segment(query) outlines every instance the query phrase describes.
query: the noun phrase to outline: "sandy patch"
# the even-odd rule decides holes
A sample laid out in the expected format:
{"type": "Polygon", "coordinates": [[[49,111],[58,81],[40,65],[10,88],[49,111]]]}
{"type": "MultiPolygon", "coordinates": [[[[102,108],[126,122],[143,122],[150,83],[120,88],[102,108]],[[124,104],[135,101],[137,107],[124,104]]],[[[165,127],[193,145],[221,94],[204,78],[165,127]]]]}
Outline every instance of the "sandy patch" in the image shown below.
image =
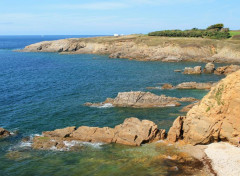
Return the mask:
{"type": "Polygon", "coordinates": [[[222,143],[215,143],[208,145],[208,146],[205,150],[206,156],[207,154],[208,158],[212,160],[212,164],[213,168],[219,176],[240,176],[240,148],[234,146],[230,144],[221,142],[222,143]]]}

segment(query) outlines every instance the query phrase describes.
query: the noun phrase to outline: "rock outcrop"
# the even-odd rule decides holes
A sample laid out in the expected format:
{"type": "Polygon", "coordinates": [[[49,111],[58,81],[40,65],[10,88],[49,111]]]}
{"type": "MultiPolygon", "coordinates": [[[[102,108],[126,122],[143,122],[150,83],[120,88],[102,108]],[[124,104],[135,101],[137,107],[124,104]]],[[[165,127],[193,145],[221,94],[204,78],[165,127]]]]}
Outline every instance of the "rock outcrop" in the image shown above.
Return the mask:
{"type": "Polygon", "coordinates": [[[167,83],[165,84],[160,88],[165,89],[173,89],[175,87],[172,85],[167,83]]]}
{"type": "Polygon", "coordinates": [[[94,106],[92,107],[99,106],[103,106],[107,104],[110,104],[116,107],[124,107],[143,108],[164,107],[178,106],[182,105],[178,102],[192,102],[197,100],[197,99],[190,97],[177,98],[175,97],[168,97],[164,95],[159,96],[149,92],[133,91],[131,92],[120,92],[115,99],[108,98],[105,102],[99,103],[85,103],[86,106],[94,106]]]}
{"type": "Polygon", "coordinates": [[[180,111],[181,112],[187,112],[191,109],[193,109],[191,108],[199,103],[198,101],[196,102],[183,107],[180,111]]]}
{"type": "Polygon", "coordinates": [[[205,83],[189,82],[183,82],[185,83],[178,84],[176,87],[176,89],[211,89],[212,86],[216,85],[216,83],[208,82],[209,83],[205,83]]]}
{"type": "Polygon", "coordinates": [[[216,66],[212,63],[207,63],[204,69],[203,68],[203,73],[209,74],[214,73],[215,67],[216,66]]]}
{"type": "Polygon", "coordinates": [[[174,122],[168,133],[167,138],[167,140],[171,142],[175,142],[183,138],[183,124],[186,117],[184,116],[179,116],[174,122]]]}
{"type": "Polygon", "coordinates": [[[183,74],[201,74],[202,72],[201,66],[195,66],[194,68],[190,67],[185,67],[183,74]]]}
{"type": "Polygon", "coordinates": [[[104,128],[82,126],[77,129],[74,127],[69,127],[62,129],[58,129],[54,131],[43,132],[42,136],[36,136],[33,140],[32,148],[37,149],[42,149],[46,150],[54,148],[59,149],[66,149],[68,142],[75,141],[75,142],[79,141],[84,142],[91,142],[95,143],[99,142],[104,143],[116,143],[125,145],[138,146],[145,143],[149,143],[158,140],[165,139],[166,135],[165,130],[159,130],[157,126],[154,122],[147,120],[140,120],[136,118],[128,118],[121,124],[114,127],[116,128],[102,127],[104,128]]]}
{"type": "Polygon", "coordinates": [[[173,62],[186,61],[209,62],[217,62],[236,63],[240,63],[240,53],[238,49],[239,43],[233,42],[231,40],[221,41],[212,40],[208,39],[192,38],[184,38],[184,42],[182,38],[155,37],[151,37],[142,35],[129,35],[131,36],[115,37],[107,37],[64,39],[65,40],[47,41],[38,43],[30,45],[25,47],[22,51],[27,52],[57,52],[61,53],[82,54],[108,54],[112,58],[124,58],[148,61],[157,61],[173,62]]]}
{"type": "Polygon", "coordinates": [[[4,129],[5,128],[0,128],[0,138],[6,137],[10,136],[10,132],[4,129]]]}
{"type": "Polygon", "coordinates": [[[214,72],[214,74],[221,75],[222,74],[227,75],[232,73],[238,70],[240,70],[240,66],[238,65],[227,65],[229,66],[218,67],[214,72]]]}
{"type": "MultiPolygon", "coordinates": [[[[206,144],[217,141],[227,141],[231,143],[236,145],[239,143],[240,135],[240,92],[240,70],[229,75],[218,83],[216,86],[212,87],[211,91],[202,99],[200,103],[192,108],[187,114],[184,120],[181,128],[181,132],[177,131],[176,136],[180,133],[182,135],[184,142],[190,143],[194,145],[199,144],[206,144]]],[[[174,123],[172,129],[179,129],[179,125],[177,125],[179,120],[177,119],[174,123]]]]}

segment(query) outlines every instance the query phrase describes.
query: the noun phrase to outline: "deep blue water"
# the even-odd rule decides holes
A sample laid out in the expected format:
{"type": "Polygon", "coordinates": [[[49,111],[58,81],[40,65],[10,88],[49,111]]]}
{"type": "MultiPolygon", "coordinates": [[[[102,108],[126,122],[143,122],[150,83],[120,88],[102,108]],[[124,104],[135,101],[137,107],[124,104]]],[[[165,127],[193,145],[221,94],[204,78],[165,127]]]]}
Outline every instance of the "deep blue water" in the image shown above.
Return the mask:
{"type": "MultiPolygon", "coordinates": [[[[205,65],[201,63],[189,63],[185,62],[177,63],[147,62],[141,62],[132,60],[120,59],[110,59],[104,55],[93,55],[89,54],[77,55],[63,55],[55,53],[28,53],[14,52],[13,50],[22,48],[30,44],[46,40],[53,40],[67,38],[80,37],[78,36],[0,36],[0,126],[16,133],[13,137],[0,140],[0,175],[28,175],[60,175],[78,175],[80,171],[83,175],[111,175],[115,173],[130,174],[136,174],[140,171],[145,174],[154,175],[152,172],[144,172],[136,166],[133,167],[132,172],[126,168],[121,171],[124,162],[114,163],[116,159],[123,158],[129,161],[125,155],[118,155],[121,150],[130,150],[126,147],[121,147],[115,150],[111,145],[106,146],[101,149],[89,148],[83,152],[79,151],[79,159],[75,154],[67,152],[54,153],[50,151],[44,152],[34,151],[27,149],[22,150],[17,148],[21,142],[21,138],[35,134],[39,134],[43,131],[52,130],[69,126],[108,126],[112,127],[123,122],[126,117],[137,117],[141,119],[148,119],[153,121],[158,124],[160,128],[169,128],[176,117],[181,114],[179,111],[182,107],[157,108],[153,109],[111,108],[95,108],[82,106],[86,102],[98,102],[103,101],[108,97],[114,98],[118,92],[136,90],[147,91],[145,87],[158,86],[162,83],[170,83],[174,85],[182,82],[191,81],[204,82],[221,80],[222,76],[202,74],[203,75],[185,75],[173,71],[176,69],[182,69],[187,66],[205,65]],[[102,158],[101,162],[111,160],[110,152],[117,154],[112,161],[113,165],[108,163],[104,164],[99,168],[99,163],[97,159],[102,158]],[[17,158],[9,157],[9,152],[20,152],[20,154],[17,158]],[[91,157],[95,160],[94,164],[85,159],[91,157]],[[96,170],[90,167],[94,165],[96,170]]],[[[149,90],[156,94],[164,94],[170,96],[182,97],[189,96],[201,98],[208,92],[204,90],[149,90]]]]}

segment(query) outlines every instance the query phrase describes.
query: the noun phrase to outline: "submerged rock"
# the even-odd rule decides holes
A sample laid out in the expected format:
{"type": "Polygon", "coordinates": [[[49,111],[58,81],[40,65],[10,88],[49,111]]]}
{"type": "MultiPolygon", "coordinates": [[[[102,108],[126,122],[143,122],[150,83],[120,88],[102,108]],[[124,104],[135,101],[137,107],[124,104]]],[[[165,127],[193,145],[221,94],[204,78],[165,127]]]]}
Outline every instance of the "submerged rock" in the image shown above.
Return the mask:
{"type": "Polygon", "coordinates": [[[136,118],[128,118],[121,124],[114,127],[116,128],[102,127],[104,128],[82,126],[77,129],[74,127],[69,127],[62,129],[58,129],[53,131],[43,132],[42,136],[38,136],[34,138],[32,147],[35,149],[44,149],[46,150],[54,148],[59,149],[63,149],[63,150],[67,148],[67,142],[76,141],[98,143],[96,142],[107,143],[116,143],[125,145],[138,146],[145,143],[149,143],[158,140],[165,139],[166,134],[164,130],[159,130],[157,126],[154,122],[147,120],[140,120],[136,118]]]}
{"type": "Polygon", "coordinates": [[[185,67],[183,74],[201,74],[202,71],[201,66],[195,66],[194,68],[190,67],[185,67]]]}
{"type": "Polygon", "coordinates": [[[172,128],[178,130],[171,130],[170,134],[178,136],[178,134],[181,134],[185,142],[195,145],[198,144],[206,144],[217,141],[227,141],[233,144],[238,145],[240,137],[240,99],[240,70],[229,75],[224,79],[220,81],[217,85],[213,87],[209,93],[203,98],[199,104],[195,106],[188,112],[186,117],[183,121],[182,129],[179,128],[179,118],[175,121],[172,128]]]}
{"type": "Polygon", "coordinates": [[[218,67],[214,72],[214,74],[221,75],[222,74],[227,75],[232,73],[240,69],[240,66],[238,65],[227,65],[229,66],[218,67]]]}
{"type": "Polygon", "coordinates": [[[9,131],[5,130],[4,128],[0,128],[0,138],[5,137],[7,137],[11,135],[9,131]]]}
{"type": "Polygon", "coordinates": [[[173,89],[175,87],[173,85],[169,84],[165,84],[160,88],[165,89],[173,89]]]}
{"type": "Polygon", "coordinates": [[[178,106],[182,105],[177,101],[188,102],[188,101],[191,102],[198,100],[197,99],[190,97],[183,98],[169,97],[162,95],[159,96],[149,92],[143,92],[139,91],[133,92],[122,92],[118,93],[118,96],[114,99],[107,98],[106,101],[101,103],[85,103],[86,106],[104,106],[104,105],[109,103],[116,107],[124,107],[143,108],[164,107],[178,106]]]}

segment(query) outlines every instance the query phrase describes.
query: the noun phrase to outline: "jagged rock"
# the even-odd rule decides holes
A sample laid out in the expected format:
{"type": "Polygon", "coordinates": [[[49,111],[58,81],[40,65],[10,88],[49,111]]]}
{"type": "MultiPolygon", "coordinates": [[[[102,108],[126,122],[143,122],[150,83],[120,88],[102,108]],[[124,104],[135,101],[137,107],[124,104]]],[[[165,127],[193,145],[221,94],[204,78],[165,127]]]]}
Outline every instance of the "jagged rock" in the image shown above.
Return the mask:
{"type": "Polygon", "coordinates": [[[60,137],[62,138],[70,136],[71,133],[72,135],[72,132],[76,130],[76,127],[66,127],[68,128],[60,129],[59,131],[59,129],[52,131],[43,132],[43,135],[47,137],[60,137]]]}
{"type": "Polygon", "coordinates": [[[147,120],[140,120],[136,118],[128,118],[121,124],[114,127],[116,128],[102,127],[104,128],[82,126],[77,129],[74,127],[70,127],[62,129],[58,129],[54,131],[47,132],[43,132],[43,136],[38,136],[34,138],[32,147],[35,149],[45,149],[45,150],[54,148],[61,149],[67,149],[66,141],[69,142],[74,141],[91,142],[114,143],[122,144],[125,145],[140,146],[141,144],[148,143],[158,140],[165,139],[166,135],[165,130],[159,130],[157,126],[154,122],[147,120]]]}
{"type": "Polygon", "coordinates": [[[193,103],[183,107],[180,111],[181,112],[187,112],[194,106],[198,104],[198,102],[194,103],[193,103]]]}
{"type": "Polygon", "coordinates": [[[193,68],[191,67],[185,67],[183,74],[201,74],[202,70],[201,71],[201,66],[197,66],[193,68]]]}
{"type": "Polygon", "coordinates": [[[181,139],[183,135],[183,131],[182,129],[183,127],[183,123],[186,117],[184,116],[179,116],[174,122],[168,133],[167,140],[171,142],[175,142],[180,139],[181,139]]]}
{"type": "Polygon", "coordinates": [[[214,74],[220,75],[223,74],[227,75],[232,73],[240,69],[240,66],[238,65],[227,65],[229,66],[218,67],[214,72],[214,74]]]}
{"type": "Polygon", "coordinates": [[[205,73],[209,74],[214,73],[215,67],[216,66],[212,63],[207,63],[204,69],[203,68],[203,73],[205,73]]]}
{"type": "Polygon", "coordinates": [[[5,128],[0,128],[0,138],[10,136],[10,132],[4,129],[5,128]]]}
{"type": "MultiPolygon", "coordinates": [[[[183,140],[194,145],[199,144],[206,144],[217,141],[228,141],[233,144],[237,145],[239,143],[240,135],[240,98],[240,70],[229,75],[224,79],[220,81],[217,85],[213,87],[209,93],[203,98],[199,104],[195,106],[187,113],[186,118],[183,123],[183,129],[182,127],[183,135],[183,140]]],[[[175,122],[178,123],[178,118],[175,122]]]]}
{"type": "Polygon", "coordinates": [[[175,87],[173,85],[169,84],[165,84],[160,88],[165,89],[173,89],[175,87]]]}
{"type": "Polygon", "coordinates": [[[189,102],[196,101],[197,99],[190,97],[180,98],[172,97],[168,97],[164,95],[161,95],[159,96],[149,92],[145,92],[137,91],[136,92],[132,91],[133,92],[122,92],[118,93],[118,96],[114,99],[112,99],[108,98],[105,102],[99,103],[85,103],[86,106],[103,106],[106,104],[111,104],[116,107],[124,107],[143,108],[163,107],[175,106],[179,106],[181,105],[178,101],[182,102],[191,101],[189,102]]]}
{"type": "Polygon", "coordinates": [[[191,82],[185,82],[180,84],[179,84],[175,87],[178,89],[212,89],[210,88],[216,84],[217,83],[210,83],[212,82],[207,83],[203,83],[191,82]]]}

